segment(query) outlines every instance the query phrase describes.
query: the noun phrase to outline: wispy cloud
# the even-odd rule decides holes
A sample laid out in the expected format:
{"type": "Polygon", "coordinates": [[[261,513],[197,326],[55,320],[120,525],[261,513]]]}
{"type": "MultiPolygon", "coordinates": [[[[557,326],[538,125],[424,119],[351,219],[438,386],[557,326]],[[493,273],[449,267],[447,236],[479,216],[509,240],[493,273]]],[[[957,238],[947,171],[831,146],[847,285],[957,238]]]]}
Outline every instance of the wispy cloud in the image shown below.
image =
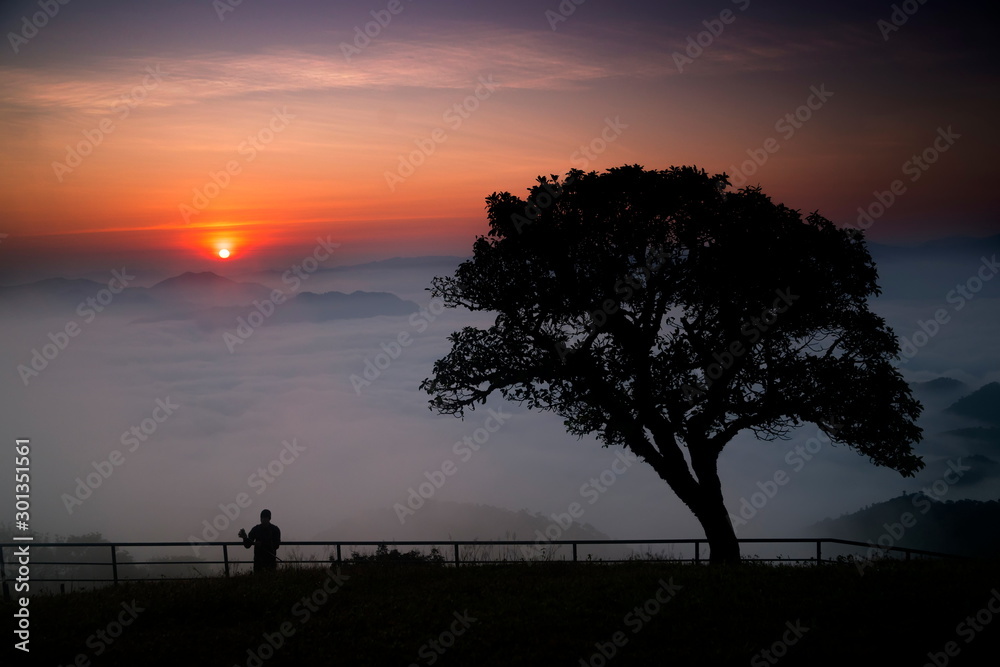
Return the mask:
{"type": "Polygon", "coordinates": [[[642,50],[608,56],[606,46],[585,38],[554,41],[543,33],[465,26],[451,34],[420,33],[374,45],[348,62],[336,42],[319,47],[273,49],[257,53],[211,52],[162,57],[98,59],[39,68],[0,68],[0,84],[8,93],[1,98],[6,106],[98,112],[106,112],[146,76],[146,67],[160,67],[165,81],[146,104],[151,107],[175,106],[268,93],[324,92],[405,88],[466,89],[482,74],[491,74],[507,89],[565,90],[586,88],[588,83],[616,76],[651,77],[669,74],[671,66],[660,54],[642,50]]]}

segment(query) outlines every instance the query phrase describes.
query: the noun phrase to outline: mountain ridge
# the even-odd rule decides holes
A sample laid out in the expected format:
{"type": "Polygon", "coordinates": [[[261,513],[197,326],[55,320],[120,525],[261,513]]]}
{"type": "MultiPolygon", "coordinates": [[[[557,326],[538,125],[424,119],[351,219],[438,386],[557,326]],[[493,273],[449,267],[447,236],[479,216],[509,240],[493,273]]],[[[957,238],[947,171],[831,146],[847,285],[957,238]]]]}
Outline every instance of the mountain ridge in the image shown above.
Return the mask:
{"type": "Polygon", "coordinates": [[[1000,427],[1000,382],[991,382],[960,398],[945,410],[949,413],[971,418],[1000,427]]]}
{"type": "MultiPolygon", "coordinates": [[[[117,303],[141,308],[141,316],[131,321],[138,323],[150,323],[162,321],[193,320],[205,329],[230,328],[237,317],[244,316],[258,303],[267,310],[266,302],[273,301],[275,307],[269,320],[282,323],[299,322],[321,322],[338,319],[353,319],[389,315],[407,315],[420,310],[416,303],[402,299],[392,292],[356,290],[349,292],[334,291],[286,293],[259,283],[234,280],[211,271],[196,272],[188,271],[162,280],[149,287],[126,286],[122,289],[116,284],[106,305],[117,303]]],[[[0,287],[0,302],[29,302],[34,306],[42,305],[62,310],[74,307],[109,289],[108,285],[85,279],[51,278],[11,287],[0,287]]]]}
{"type": "Polygon", "coordinates": [[[966,499],[956,500],[939,500],[929,493],[920,492],[902,495],[869,505],[853,512],[814,523],[808,529],[811,533],[825,537],[844,539],[891,546],[905,547],[972,557],[1000,557],[1000,533],[991,528],[1000,524],[1000,500],[979,501],[966,499]]]}

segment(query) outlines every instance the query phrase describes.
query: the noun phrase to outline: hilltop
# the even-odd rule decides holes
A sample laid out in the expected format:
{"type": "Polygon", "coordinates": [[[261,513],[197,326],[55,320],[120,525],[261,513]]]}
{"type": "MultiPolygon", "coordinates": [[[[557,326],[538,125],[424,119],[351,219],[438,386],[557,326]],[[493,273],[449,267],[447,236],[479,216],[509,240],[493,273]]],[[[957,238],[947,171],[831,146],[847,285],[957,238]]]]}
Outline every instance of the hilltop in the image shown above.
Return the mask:
{"type": "Polygon", "coordinates": [[[983,502],[974,500],[940,501],[928,495],[918,493],[902,495],[883,502],[873,504],[852,513],[833,519],[829,518],[814,524],[809,528],[811,534],[834,538],[877,542],[891,540],[891,546],[905,547],[961,555],[1000,558],[1000,534],[994,528],[1000,524],[1000,501],[983,502]],[[908,514],[913,522],[903,517],[908,514]]]}
{"type": "MultiPolygon", "coordinates": [[[[31,599],[34,664],[70,664],[79,656],[103,666],[149,664],[241,665],[247,667],[332,664],[369,665],[654,665],[765,665],[778,654],[782,665],[920,664],[950,641],[957,641],[965,664],[989,664],[1000,637],[994,629],[957,635],[956,626],[988,604],[996,593],[996,563],[918,561],[870,564],[861,575],[853,564],[828,564],[821,567],[709,567],[660,562],[636,562],[618,565],[550,563],[455,568],[429,565],[344,565],[338,569],[282,570],[268,577],[205,578],[187,582],[148,583],[31,599]],[[109,633],[123,616],[130,624],[109,633]]],[[[13,608],[8,602],[0,610],[7,616],[13,608]]]]}

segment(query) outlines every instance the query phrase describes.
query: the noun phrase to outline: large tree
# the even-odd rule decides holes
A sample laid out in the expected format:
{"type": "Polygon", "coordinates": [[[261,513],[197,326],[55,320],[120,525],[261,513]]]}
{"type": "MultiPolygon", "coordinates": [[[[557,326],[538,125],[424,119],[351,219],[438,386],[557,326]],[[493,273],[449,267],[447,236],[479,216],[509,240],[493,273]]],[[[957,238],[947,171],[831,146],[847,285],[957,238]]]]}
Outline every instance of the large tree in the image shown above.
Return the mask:
{"type": "Polygon", "coordinates": [[[717,460],[725,445],[745,429],[763,440],[784,439],[802,423],[815,423],[834,442],[849,446],[872,461],[909,477],[924,466],[911,449],[922,433],[914,423],[922,408],[892,363],[899,353],[897,338],[884,320],[869,309],[869,298],[880,293],[876,269],[860,231],[840,229],[817,213],[806,215],[773,202],[757,186],[731,191],[726,174],[712,176],[691,166],[649,171],[639,166],[622,166],[603,173],[572,171],[563,179],[539,177],[526,201],[503,191],[486,198],[490,232],[474,241],[474,257],[460,265],[453,276],[434,278],[432,292],[450,306],[497,313],[489,329],[466,327],[450,336],[452,348],[421,384],[438,413],[460,416],[495,392],[531,408],[558,413],[573,435],[595,434],[605,445],[623,446],[646,461],[693,512],[705,530],[712,562],[737,562],[741,555],[718,476],[717,460]]]}

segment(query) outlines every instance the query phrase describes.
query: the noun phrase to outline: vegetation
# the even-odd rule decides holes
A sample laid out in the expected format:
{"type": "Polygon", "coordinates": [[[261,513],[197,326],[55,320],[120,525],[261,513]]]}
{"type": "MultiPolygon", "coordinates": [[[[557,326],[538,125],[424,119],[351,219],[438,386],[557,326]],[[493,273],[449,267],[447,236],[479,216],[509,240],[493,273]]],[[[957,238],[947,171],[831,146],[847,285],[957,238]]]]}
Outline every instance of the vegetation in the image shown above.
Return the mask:
{"type": "MultiPolygon", "coordinates": [[[[355,564],[382,564],[387,565],[403,563],[443,565],[445,561],[444,557],[436,547],[432,548],[428,555],[415,548],[407,552],[400,552],[395,546],[390,550],[386,544],[379,544],[374,553],[366,553],[353,551],[348,563],[355,564]]],[[[331,556],[331,561],[335,560],[331,556]]]]}
{"type": "Polygon", "coordinates": [[[996,425],[1000,425],[1000,414],[997,410],[997,405],[1000,405],[1000,383],[992,382],[985,385],[971,394],[964,396],[947,409],[948,412],[981,420],[996,425]]]}
{"type": "MultiPolygon", "coordinates": [[[[986,664],[1000,640],[1000,617],[968,638],[957,626],[984,608],[997,591],[997,562],[883,561],[869,565],[862,576],[852,563],[804,567],[755,565],[708,567],[646,560],[614,565],[594,563],[531,563],[498,566],[436,567],[389,567],[362,559],[332,568],[284,568],[273,574],[200,579],[195,581],[134,583],[63,595],[40,595],[31,599],[32,664],[70,664],[81,653],[95,665],[180,664],[214,665],[431,665],[473,665],[601,665],[599,650],[616,651],[609,665],[690,665],[769,664],[760,652],[773,649],[791,625],[809,629],[792,645],[778,648],[782,665],[925,664],[929,652],[941,652],[949,641],[957,642],[962,658],[956,664],[986,664]],[[138,613],[110,644],[99,638],[134,599],[138,613]],[[651,602],[666,584],[675,588],[667,603],[651,602]],[[429,642],[452,645],[439,654],[429,642]],[[270,650],[265,635],[281,646],[270,650]],[[447,636],[455,626],[462,634],[447,636]]],[[[7,602],[1,609],[7,618],[14,608],[7,602]]]]}
{"type": "Polygon", "coordinates": [[[994,528],[1000,524],[1000,501],[979,501],[970,499],[939,501],[921,493],[904,495],[865,507],[855,512],[833,519],[828,519],[815,523],[808,531],[813,534],[845,539],[878,542],[895,546],[973,557],[1000,558],[1000,533],[994,528]],[[906,526],[901,525],[902,517],[908,517],[906,526]]]}
{"type": "Polygon", "coordinates": [[[872,461],[909,477],[924,466],[911,447],[922,435],[915,422],[921,408],[894,364],[900,349],[895,333],[869,307],[869,298],[879,293],[876,269],[861,231],[839,228],[816,212],[806,216],[773,202],[756,186],[728,192],[729,179],[687,166],[649,172],[636,165],[589,173],[573,170],[564,179],[540,177],[525,201],[504,191],[487,197],[489,233],[475,241],[472,258],[460,265],[453,276],[434,278],[432,292],[448,306],[497,313],[489,329],[467,327],[450,335],[451,349],[422,384],[438,413],[462,416],[495,393],[530,408],[559,414],[571,435],[594,435],[606,445],[626,448],[649,464],[698,518],[710,543],[712,562],[739,562],[740,553],[718,474],[718,457],[738,433],[748,430],[761,440],[785,439],[795,427],[812,422],[834,442],[852,448],[872,461]]]}

